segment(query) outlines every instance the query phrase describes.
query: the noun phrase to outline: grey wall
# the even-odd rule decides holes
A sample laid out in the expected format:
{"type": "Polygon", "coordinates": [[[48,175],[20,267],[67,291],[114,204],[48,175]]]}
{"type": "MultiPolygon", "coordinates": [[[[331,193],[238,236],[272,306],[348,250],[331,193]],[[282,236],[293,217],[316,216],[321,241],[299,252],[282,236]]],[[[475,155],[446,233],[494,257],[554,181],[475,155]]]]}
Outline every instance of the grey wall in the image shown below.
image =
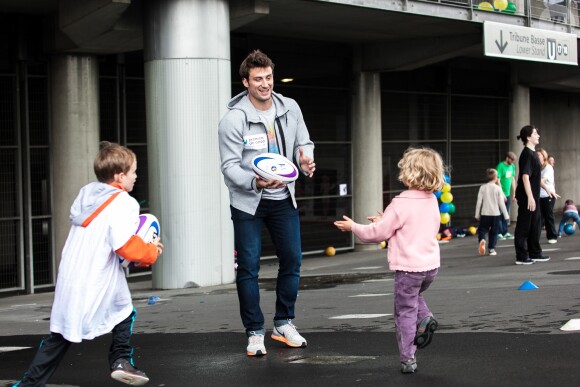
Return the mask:
{"type": "MultiPolygon", "coordinates": [[[[555,171],[556,191],[563,197],[556,202],[555,213],[560,212],[565,199],[573,199],[577,205],[580,204],[580,171],[579,167],[580,157],[580,134],[579,130],[580,124],[580,95],[545,90],[533,89],[531,93],[531,123],[540,129],[540,147],[546,149],[549,154],[554,154],[556,161],[555,171]]],[[[557,221],[560,221],[557,214],[557,221]]]]}

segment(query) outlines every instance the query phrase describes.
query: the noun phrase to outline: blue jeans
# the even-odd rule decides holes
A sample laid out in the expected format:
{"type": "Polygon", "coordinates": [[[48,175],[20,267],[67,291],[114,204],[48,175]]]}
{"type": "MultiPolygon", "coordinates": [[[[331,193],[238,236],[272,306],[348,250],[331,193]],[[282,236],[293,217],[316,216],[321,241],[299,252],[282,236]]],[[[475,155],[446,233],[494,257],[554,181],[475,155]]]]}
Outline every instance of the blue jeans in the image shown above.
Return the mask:
{"type": "Polygon", "coordinates": [[[438,273],[438,269],[434,269],[426,272],[413,272],[395,271],[394,304],[396,337],[399,349],[401,362],[406,361],[415,357],[416,348],[414,341],[417,330],[417,324],[421,322],[426,316],[433,316],[421,294],[428,289],[438,273]]]}
{"type": "MultiPolygon", "coordinates": [[[[509,232],[508,224],[508,220],[506,220],[500,210],[500,216],[498,222],[499,222],[499,226],[498,233],[504,236],[509,232]]],[[[508,213],[509,215],[512,200],[511,196],[508,196],[505,205],[508,213]]]]}
{"type": "Polygon", "coordinates": [[[261,243],[263,224],[267,227],[278,256],[279,266],[276,289],[276,307],[274,320],[294,319],[295,307],[298,292],[301,262],[302,258],[299,217],[297,209],[293,207],[292,198],[281,200],[261,200],[255,215],[249,214],[231,207],[232,219],[234,227],[235,243],[238,264],[236,282],[239,301],[241,318],[247,334],[252,331],[264,333],[264,318],[260,305],[260,298],[258,278],[260,269],[261,243]]]}
{"type": "Polygon", "coordinates": [[[565,224],[570,220],[574,220],[572,221],[576,222],[580,229],[580,217],[577,212],[570,211],[572,212],[564,212],[562,218],[562,219],[559,225],[558,235],[561,235],[564,230],[565,224]]]}

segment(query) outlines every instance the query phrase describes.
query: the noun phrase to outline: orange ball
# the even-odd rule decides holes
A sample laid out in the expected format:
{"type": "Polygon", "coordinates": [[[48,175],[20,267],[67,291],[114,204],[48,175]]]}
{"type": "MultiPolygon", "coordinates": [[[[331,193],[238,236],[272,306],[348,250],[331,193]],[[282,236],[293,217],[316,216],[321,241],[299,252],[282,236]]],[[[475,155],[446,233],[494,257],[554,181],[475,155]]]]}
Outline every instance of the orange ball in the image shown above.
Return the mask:
{"type": "Polygon", "coordinates": [[[334,247],[331,246],[326,248],[325,253],[328,256],[334,256],[336,253],[336,251],[334,247]]]}

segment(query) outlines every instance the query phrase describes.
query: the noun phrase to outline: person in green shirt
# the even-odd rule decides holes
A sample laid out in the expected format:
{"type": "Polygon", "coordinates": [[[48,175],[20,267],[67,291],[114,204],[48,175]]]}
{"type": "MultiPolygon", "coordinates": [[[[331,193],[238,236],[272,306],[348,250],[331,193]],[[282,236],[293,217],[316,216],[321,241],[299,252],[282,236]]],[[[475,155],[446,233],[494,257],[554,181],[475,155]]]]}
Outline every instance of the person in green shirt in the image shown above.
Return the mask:
{"type": "MultiPolygon", "coordinates": [[[[515,161],[517,156],[514,152],[510,151],[507,153],[504,161],[499,162],[496,168],[502,190],[507,200],[505,204],[508,214],[510,211],[510,205],[514,197],[516,181],[516,174],[515,161]]],[[[513,236],[509,233],[508,222],[509,221],[500,216],[499,225],[499,230],[498,239],[513,239],[513,236]]]]}

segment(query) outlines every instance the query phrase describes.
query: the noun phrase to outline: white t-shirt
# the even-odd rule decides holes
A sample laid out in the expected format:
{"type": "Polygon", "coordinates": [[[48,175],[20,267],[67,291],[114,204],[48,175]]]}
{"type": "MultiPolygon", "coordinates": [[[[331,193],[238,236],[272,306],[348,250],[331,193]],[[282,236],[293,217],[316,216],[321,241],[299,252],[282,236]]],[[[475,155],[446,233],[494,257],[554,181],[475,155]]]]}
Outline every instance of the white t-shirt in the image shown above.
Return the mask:
{"type": "Polygon", "coordinates": [[[133,309],[132,301],[125,274],[120,265],[115,251],[124,245],[131,237],[137,228],[139,216],[139,203],[126,192],[122,192],[86,227],[72,225],[62,253],[50,322],[50,331],[60,333],[69,342],[78,342],[95,338],[109,332],[118,324],[129,316],[133,309]]]}
{"type": "MultiPolygon", "coordinates": [[[[554,171],[553,167],[549,164],[548,164],[542,169],[541,174],[541,179],[547,178],[547,179],[544,183],[544,184],[550,191],[555,192],[554,179],[554,171]]],[[[549,197],[547,191],[543,189],[545,188],[541,188],[540,193],[540,198],[545,198],[549,197]]]]}

